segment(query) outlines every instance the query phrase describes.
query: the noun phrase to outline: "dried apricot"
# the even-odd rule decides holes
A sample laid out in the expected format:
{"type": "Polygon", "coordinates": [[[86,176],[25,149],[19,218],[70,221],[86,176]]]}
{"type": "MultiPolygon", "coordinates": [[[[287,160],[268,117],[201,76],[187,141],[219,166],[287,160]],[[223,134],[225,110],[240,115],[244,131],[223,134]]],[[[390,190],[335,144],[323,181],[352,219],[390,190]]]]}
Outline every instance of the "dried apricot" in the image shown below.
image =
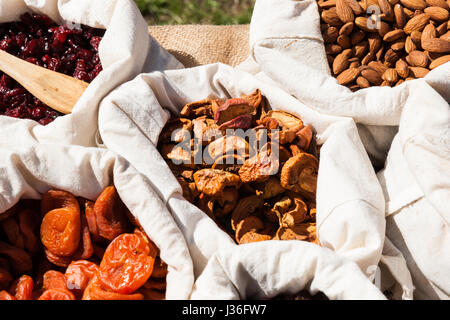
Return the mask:
{"type": "Polygon", "coordinates": [[[98,278],[98,272],[91,280],[85,290],[83,295],[82,300],[143,300],[144,296],[140,293],[128,294],[123,294],[115,292],[111,292],[106,290],[102,287],[101,283],[98,278]]]}
{"type": "Polygon", "coordinates": [[[67,282],[66,278],[64,274],[58,271],[53,270],[49,270],[44,274],[43,279],[43,287],[45,290],[52,289],[62,289],[67,290],[67,282]]]}
{"type": "Polygon", "coordinates": [[[0,300],[16,300],[14,296],[11,295],[11,294],[4,290],[0,291],[0,300]]]}
{"type": "Polygon", "coordinates": [[[156,252],[139,236],[135,234],[122,234],[112,241],[106,250],[99,269],[99,279],[104,287],[112,291],[124,294],[128,294],[134,292],[146,282],[152,273],[156,252]]]}
{"type": "Polygon", "coordinates": [[[98,266],[94,263],[86,260],[77,260],[79,261],[74,261],[70,264],[66,270],[65,275],[67,281],[67,285],[68,289],[73,291],[79,293],[83,292],[86,288],[89,282],[98,270],[98,266]]]}
{"type": "Polygon", "coordinates": [[[151,278],[163,278],[167,276],[168,270],[168,266],[160,257],[156,257],[152,274],[151,273],[151,278]]]}
{"type": "Polygon", "coordinates": [[[59,256],[70,256],[76,251],[79,245],[80,237],[80,212],[71,208],[60,208],[49,211],[43,218],[40,231],[41,236],[41,240],[46,249],[52,253],[59,256]]]}
{"type": "Polygon", "coordinates": [[[3,230],[7,238],[9,243],[15,247],[22,249],[24,249],[24,241],[22,233],[21,234],[19,225],[14,216],[12,216],[2,221],[1,224],[3,230]]]}
{"type": "Polygon", "coordinates": [[[10,289],[10,292],[14,295],[17,300],[31,300],[33,297],[33,292],[34,284],[33,280],[30,276],[26,275],[23,275],[18,279],[14,282],[10,289]]]}
{"type": "Polygon", "coordinates": [[[91,232],[93,239],[99,241],[100,237],[97,225],[95,212],[94,209],[95,202],[87,200],[86,200],[83,207],[85,215],[86,220],[89,228],[90,234],[91,232]]]}
{"type": "Polygon", "coordinates": [[[74,294],[67,290],[55,289],[49,289],[44,291],[42,295],[37,299],[39,300],[76,300],[74,294]]]}
{"type": "Polygon", "coordinates": [[[127,231],[127,223],[125,211],[125,206],[121,200],[114,186],[109,186],[103,191],[95,202],[94,209],[99,236],[111,241],[119,235],[127,231]]]}
{"type": "Polygon", "coordinates": [[[59,190],[50,190],[42,196],[41,205],[41,212],[42,216],[43,216],[52,210],[62,208],[66,208],[75,210],[79,212],[80,211],[78,202],[76,198],[70,193],[65,191],[59,190]]]}

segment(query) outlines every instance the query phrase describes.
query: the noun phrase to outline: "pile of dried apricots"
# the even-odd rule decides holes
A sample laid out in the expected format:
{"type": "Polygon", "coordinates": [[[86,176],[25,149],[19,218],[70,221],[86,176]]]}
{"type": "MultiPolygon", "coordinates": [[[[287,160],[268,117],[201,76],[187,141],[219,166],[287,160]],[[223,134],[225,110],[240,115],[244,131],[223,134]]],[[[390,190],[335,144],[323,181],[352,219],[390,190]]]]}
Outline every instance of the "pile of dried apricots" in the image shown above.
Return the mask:
{"type": "Polygon", "coordinates": [[[80,300],[160,300],[165,298],[167,264],[161,260],[158,249],[145,233],[123,203],[114,187],[109,185],[100,195],[95,202],[77,197],[66,191],[51,190],[44,194],[41,201],[21,200],[15,207],[0,215],[0,300],[80,300]]]}

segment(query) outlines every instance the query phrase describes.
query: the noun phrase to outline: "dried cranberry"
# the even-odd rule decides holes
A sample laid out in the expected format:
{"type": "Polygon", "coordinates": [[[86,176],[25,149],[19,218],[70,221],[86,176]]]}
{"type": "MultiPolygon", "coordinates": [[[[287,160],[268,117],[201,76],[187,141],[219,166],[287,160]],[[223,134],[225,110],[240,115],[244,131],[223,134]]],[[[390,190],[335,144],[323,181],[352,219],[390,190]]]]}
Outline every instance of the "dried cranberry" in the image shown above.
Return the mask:
{"type": "MultiPolygon", "coordinates": [[[[104,34],[104,30],[95,29],[87,26],[81,26],[81,29],[76,29],[66,25],[60,27],[47,16],[27,13],[21,16],[21,21],[9,23],[0,24],[0,49],[5,51],[29,62],[69,75],[90,83],[102,70],[98,50],[99,44],[104,34]]],[[[19,118],[26,118],[36,120],[42,125],[46,125],[62,115],[47,106],[29,93],[10,77],[0,72],[0,115],[4,115],[19,118]]]]}

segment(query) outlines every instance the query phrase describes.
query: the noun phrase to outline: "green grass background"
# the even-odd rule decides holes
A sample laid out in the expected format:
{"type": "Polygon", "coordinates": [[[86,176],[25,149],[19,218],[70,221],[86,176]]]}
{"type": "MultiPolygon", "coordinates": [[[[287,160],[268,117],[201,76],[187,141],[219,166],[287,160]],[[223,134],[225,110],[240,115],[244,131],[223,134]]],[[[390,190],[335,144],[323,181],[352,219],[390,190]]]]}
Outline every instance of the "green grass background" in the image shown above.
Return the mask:
{"type": "Polygon", "coordinates": [[[253,8],[255,0],[135,0],[142,13],[149,23],[154,25],[177,24],[210,24],[219,25],[242,24],[246,24],[250,22],[253,8]]]}

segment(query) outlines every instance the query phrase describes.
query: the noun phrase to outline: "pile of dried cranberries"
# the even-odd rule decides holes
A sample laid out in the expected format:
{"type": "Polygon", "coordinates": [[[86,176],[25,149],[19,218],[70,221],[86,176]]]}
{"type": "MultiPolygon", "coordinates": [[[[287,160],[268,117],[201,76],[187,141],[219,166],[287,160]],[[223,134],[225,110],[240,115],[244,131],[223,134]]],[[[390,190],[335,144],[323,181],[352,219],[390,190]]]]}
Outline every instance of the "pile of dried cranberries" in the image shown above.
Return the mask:
{"type": "MultiPolygon", "coordinates": [[[[36,65],[74,77],[89,83],[103,70],[98,53],[99,44],[104,34],[104,30],[83,26],[79,28],[72,28],[67,25],[59,26],[47,16],[27,13],[21,16],[21,21],[9,23],[0,24],[0,49],[36,65]]],[[[0,71],[0,115],[4,115],[17,118],[32,119],[43,125],[50,123],[61,114],[53,110],[37,99],[10,77],[0,71]]]]}
{"type": "Polygon", "coordinates": [[[165,298],[167,266],[160,258],[158,249],[142,230],[119,197],[114,187],[110,186],[105,189],[95,202],[76,197],[65,191],[51,190],[44,194],[41,202],[24,200],[0,216],[0,300],[79,300],[157,300],[165,298]]]}
{"type": "Polygon", "coordinates": [[[178,116],[174,116],[163,129],[159,139],[159,150],[183,188],[184,197],[204,211],[210,217],[239,244],[275,239],[280,240],[302,240],[317,243],[315,216],[316,212],[316,193],[319,159],[319,153],[311,127],[294,115],[281,111],[271,110],[265,97],[258,90],[251,94],[229,100],[207,99],[185,105],[178,116]]]}

